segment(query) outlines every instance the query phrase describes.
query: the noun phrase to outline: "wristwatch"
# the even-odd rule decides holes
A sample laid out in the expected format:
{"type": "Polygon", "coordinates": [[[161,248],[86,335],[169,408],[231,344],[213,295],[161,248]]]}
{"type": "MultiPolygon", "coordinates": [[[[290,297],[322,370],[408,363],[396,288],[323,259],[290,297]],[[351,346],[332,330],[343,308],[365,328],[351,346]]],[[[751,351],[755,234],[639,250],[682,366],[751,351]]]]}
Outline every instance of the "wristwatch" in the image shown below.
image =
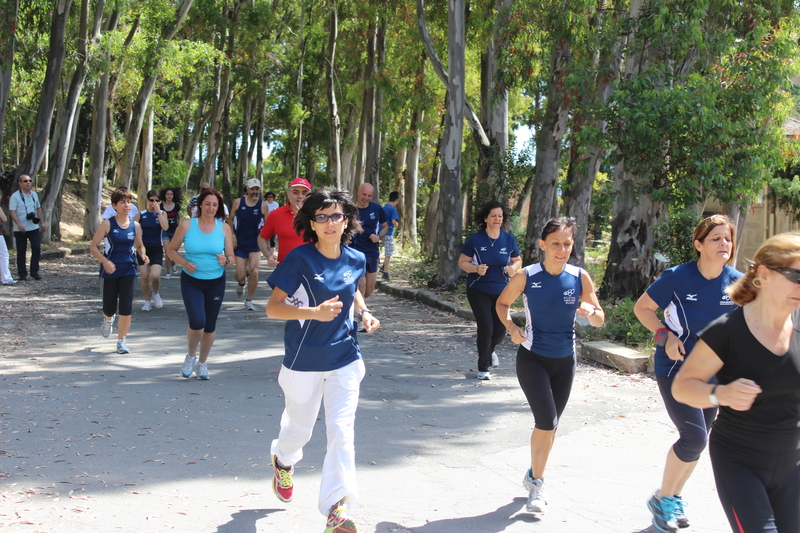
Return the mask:
{"type": "Polygon", "coordinates": [[[668,338],[668,334],[672,331],[666,327],[660,329],[656,331],[655,336],[655,343],[660,346],[665,346],[666,342],[668,338]]]}
{"type": "Polygon", "coordinates": [[[364,312],[368,312],[373,315],[372,311],[367,308],[365,308],[358,313],[357,316],[360,321],[364,321],[362,320],[362,316],[364,312]]]}
{"type": "Polygon", "coordinates": [[[719,402],[716,394],[716,390],[719,385],[720,384],[715,384],[711,391],[709,395],[709,402],[715,407],[719,407],[719,402]]]}

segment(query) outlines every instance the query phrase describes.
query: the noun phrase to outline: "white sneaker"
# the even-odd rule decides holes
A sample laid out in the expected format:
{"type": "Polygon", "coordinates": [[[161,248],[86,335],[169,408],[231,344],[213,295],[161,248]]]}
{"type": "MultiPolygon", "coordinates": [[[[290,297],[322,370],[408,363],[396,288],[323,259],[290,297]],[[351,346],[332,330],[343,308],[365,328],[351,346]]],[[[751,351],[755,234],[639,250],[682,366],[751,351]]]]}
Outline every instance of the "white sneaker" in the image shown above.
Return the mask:
{"type": "Polygon", "coordinates": [[[151,309],[151,302],[148,300],[147,300],[142,307],[142,311],[149,312],[151,309]]]}
{"type": "Polygon", "coordinates": [[[190,378],[193,371],[196,363],[196,357],[193,357],[187,354],[184,360],[181,370],[181,375],[185,378],[190,378]]]}
{"type": "Polygon", "coordinates": [[[499,359],[497,354],[495,353],[497,352],[492,352],[491,356],[492,358],[492,367],[499,367],[499,359]]]}
{"type": "Polygon", "coordinates": [[[173,264],[172,269],[172,274],[176,274],[178,273],[178,269],[177,265],[173,264]]]}
{"type": "Polygon", "coordinates": [[[167,273],[165,277],[166,280],[170,280],[171,278],[171,274],[169,273],[167,273]]]}
{"type": "Polygon", "coordinates": [[[155,308],[159,309],[163,307],[163,302],[160,296],[160,294],[155,294],[153,298],[155,308]]]}
{"type": "Polygon", "coordinates": [[[254,306],[252,302],[252,300],[245,300],[244,306],[246,310],[252,311],[254,310],[254,306]]]}
{"type": "Polygon", "coordinates": [[[491,375],[488,371],[486,372],[478,372],[477,375],[477,379],[480,380],[487,380],[487,381],[491,379],[491,375]]]}
{"type": "Polygon", "coordinates": [[[236,290],[236,296],[241,298],[244,292],[244,283],[240,284],[238,284],[236,290]]]}
{"type": "Polygon", "coordinates": [[[203,380],[208,380],[209,376],[207,367],[207,363],[198,363],[195,367],[195,372],[198,379],[203,380]]]}
{"type": "Polygon", "coordinates": [[[526,504],[526,511],[533,513],[544,513],[547,504],[544,495],[544,483],[543,479],[532,479],[530,468],[526,473],[523,479],[523,486],[530,492],[526,504]]]}

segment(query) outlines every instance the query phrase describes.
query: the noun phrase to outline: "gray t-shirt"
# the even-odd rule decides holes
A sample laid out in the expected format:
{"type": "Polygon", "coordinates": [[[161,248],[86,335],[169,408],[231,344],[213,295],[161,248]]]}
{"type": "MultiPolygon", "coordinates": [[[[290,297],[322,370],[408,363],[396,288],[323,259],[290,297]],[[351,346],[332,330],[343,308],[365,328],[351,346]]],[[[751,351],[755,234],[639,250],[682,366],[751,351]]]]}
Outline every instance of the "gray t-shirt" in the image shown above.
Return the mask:
{"type": "MultiPolygon", "coordinates": [[[[41,207],[38,197],[36,192],[32,190],[30,194],[26,196],[20,189],[12,194],[10,198],[9,209],[16,212],[17,216],[25,231],[33,231],[39,229],[39,224],[36,224],[32,221],[27,219],[27,213],[33,213],[38,217],[37,209],[41,207]]],[[[14,225],[14,231],[21,231],[16,222],[14,225]]]]}

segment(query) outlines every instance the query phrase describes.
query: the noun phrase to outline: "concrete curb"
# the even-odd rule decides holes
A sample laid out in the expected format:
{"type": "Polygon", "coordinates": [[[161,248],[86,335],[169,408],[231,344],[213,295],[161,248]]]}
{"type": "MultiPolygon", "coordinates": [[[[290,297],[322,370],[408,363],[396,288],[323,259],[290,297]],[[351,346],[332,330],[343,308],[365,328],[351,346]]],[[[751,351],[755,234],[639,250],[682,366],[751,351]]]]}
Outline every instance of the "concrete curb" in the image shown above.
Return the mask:
{"type": "MultiPolygon", "coordinates": [[[[626,373],[645,373],[649,371],[648,366],[651,357],[636,350],[605,341],[596,341],[592,342],[578,342],[579,354],[586,359],[593,361],[626,373]]],[[[426,290],[401,287],[382,280],[377,280],[377,286],[382,292],[405,299],[422,303],[428,306],[442,311],[451,313],[468,320],[475,321],[474,315],[471,309],[458,307],[454,304],[442,300],[433,292],[426,290]]],[[[512,318],[517,325],[524,328],[525,322],[525,313],[513,313],[512,318]]]]}
{"type": "MultiPolygon", "coordinates": [[[[42,251],[40,258],[42,260],[47,260],[62,259],[69,255],[83,255],[89,253],[89,247],[71,248],[60,248],[53,250],[42,251]]],[[[9,251],[10,255],[9,257],[10,263],[12,258],[16,259],[16,252],[9,251]]]]}

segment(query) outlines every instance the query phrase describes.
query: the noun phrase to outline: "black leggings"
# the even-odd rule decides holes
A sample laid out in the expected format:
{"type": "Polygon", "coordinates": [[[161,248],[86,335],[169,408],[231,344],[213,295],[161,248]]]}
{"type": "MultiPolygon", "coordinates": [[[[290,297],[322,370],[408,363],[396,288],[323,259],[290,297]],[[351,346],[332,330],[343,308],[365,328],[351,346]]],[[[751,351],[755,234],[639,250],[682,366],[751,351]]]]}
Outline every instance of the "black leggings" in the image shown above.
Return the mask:
{"type": "Polygon", "coordinates": [[[120,277],[108,278],[103,278],[103,304],[102,308],[103,314],[107,317],[113,317],[117,311],[117,304],[119,304],[119,316],[130,316],[132,313],[132,308],[134,293],[134,287],[135,275],[129,275],[120,277]]]}
{"type": "Polygon", "coordinates": [[[675,400],[670,389],[675,377],[661,376],[657,375],[656,380],[668,414],[679,432],[679,438],[673,446],[673,450],[678,458],[687,464],[698,460],[707,443],[708,432],[717,414],[717,408],[700,409],[691,407],[675,400]]]}
{"type": "Polygon", "coordinates": [[[724,510],[734,533],[761,533],[765,532],[800,533],[800,469],[798,465],[800,454],[798,450],[787,450],[779,452],[744,448],[730,443],[719,437],[712,431],[709,441],[709,450],[718,494],[724,510]]]}
{"type": "Polygon", "coordinates": [[[224,273],[217,279],[197,279],[185,272],[181,276],[181,291],[189,321],[189,330],[202,330],[206,333],[215,332],[217,320],[224,298],[226,278],[224,273]]]}
{"type": "Polygon", "coordinates": [[[521,345],[518,350],[516,370],[518,379],[534,416],[535,427],[540,430],[551,431],[557,429],[560,418],[565,408],[569,398],[576,371],[576,355],[564,358],[549,358],[533,353],[521,345]]]}
{"type": "Polygon", "coordinates": [[[475,318],[477,327],[478,372],[486,372],[490,370],[492,362],[491,355],[495,348],[503,339],[506,333],[506,327],[499,318],[496,311],[496,302],[499,296],[487,294],[467,286],[466,294],[475,318]]]}

